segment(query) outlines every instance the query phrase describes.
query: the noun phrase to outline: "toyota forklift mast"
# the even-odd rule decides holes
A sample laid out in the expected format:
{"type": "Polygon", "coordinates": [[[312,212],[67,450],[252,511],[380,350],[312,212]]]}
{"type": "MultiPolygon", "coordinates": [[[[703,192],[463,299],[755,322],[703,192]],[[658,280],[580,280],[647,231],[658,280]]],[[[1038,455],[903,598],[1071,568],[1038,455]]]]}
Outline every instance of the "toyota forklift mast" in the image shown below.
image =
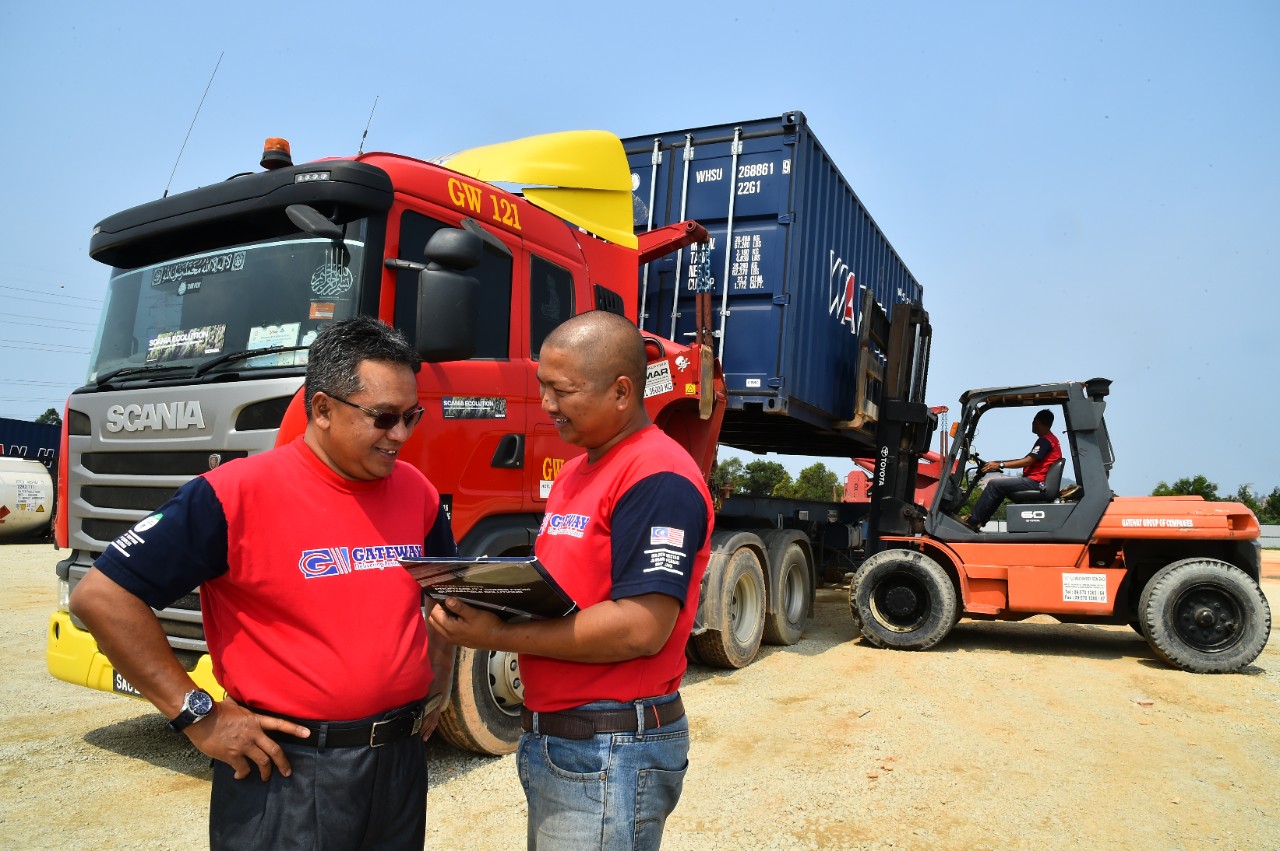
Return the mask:
{"type": "Polygon", "coordinates": [[[881,550],[881,535],[909,535],[921,532],[925,513],[915,502],[918,462],[930,446],[937,423],[937,414],[929,410],[925,398],[932,331],[927,312],[918,304],[901,304],[894,308],[890,321],[878,307],[864,311],[863,345],[859,358],[859,410],[870,395],[862,392],[863,386],[879,377],[881,388],[877,432],[877,443],[865,555],[869,556],[881,550]],[[881,366],[868,342],[884,353],[885,361],[881,366]]]}

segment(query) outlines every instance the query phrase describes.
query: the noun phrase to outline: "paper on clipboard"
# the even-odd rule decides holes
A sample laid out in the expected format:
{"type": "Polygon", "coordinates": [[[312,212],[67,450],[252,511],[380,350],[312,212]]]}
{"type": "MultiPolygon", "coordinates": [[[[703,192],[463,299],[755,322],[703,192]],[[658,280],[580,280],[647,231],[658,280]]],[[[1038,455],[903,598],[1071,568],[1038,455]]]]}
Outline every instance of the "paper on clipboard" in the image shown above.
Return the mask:
{"type": "Polygon", "coordinates": [[[547,619],[565,616],[578,610],[576,603],[567,595],[536,557],[429,558],[400,559],[400,563],[427,594],[438,602],[452,595],[470,605],[490,610],[506,621],[520,618],[547,619]]]}

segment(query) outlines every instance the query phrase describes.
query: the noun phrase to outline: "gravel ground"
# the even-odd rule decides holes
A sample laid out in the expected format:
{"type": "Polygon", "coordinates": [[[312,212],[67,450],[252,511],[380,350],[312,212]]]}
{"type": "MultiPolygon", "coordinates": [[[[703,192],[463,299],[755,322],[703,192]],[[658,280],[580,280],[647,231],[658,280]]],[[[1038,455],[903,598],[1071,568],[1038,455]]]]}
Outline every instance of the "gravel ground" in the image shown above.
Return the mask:
{"type": "MultiPolygon", "coordinates": [[[[924,654],[878,651],[855,640],[842,590],[824,589],[811,628],[794,648],[766,648],[752,667],[734,672],[692,667],[683,690],[694,733],[691,766],[681,804],[667,825],[666,849],[1042,848],[1068,847],[1278,849],[1280,841],[1280,644],[1274,637],[1256,663],[1240,675],[1196,676],[1156,663],[1146,644],[1127,628],[1062,625],[1044,616],[1019,624],[962,622],[941,646],[924,654]]],[[[0,848],[185,848],[206,846],[207,760],[167,729],[147,704],[66,685],[48,676],[42,657],[58,554],[46,544],[8,544],[0,548],[0,848]]],[[[431,743],[428,848],[515,848],[523,845],[525,810],[512,758],[486,759],[431,743]]],[[[1263,588],[1280,615],[1280,552],[1270,551],[1263,588]]]]}

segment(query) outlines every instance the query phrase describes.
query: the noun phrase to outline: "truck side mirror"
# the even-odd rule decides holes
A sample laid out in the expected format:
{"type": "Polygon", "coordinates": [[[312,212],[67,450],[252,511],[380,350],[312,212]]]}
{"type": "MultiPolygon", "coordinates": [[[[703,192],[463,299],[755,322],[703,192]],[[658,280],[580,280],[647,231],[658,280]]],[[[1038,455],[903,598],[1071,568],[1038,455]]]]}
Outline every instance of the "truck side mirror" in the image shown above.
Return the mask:
{"type": "Polygon", "coordinates": [[[331,239],[338,243],[342,243],[344,239],[344,232],[342,227],[338,225],[310,206],[301,204],[294,204],[286,207],[285,212],[290,221],[300,230],[310,235],[331,239]]]}
{"type": "Polygon", "coordinates": [[[428,363],[468,359],[474,355],[478,332],[479,282],[465,271],[478,265],[483,247],[481,240],[475,234],[451,228],[438,231],[428,241],[425,251],[429,263],[419,274],[416,325],[417,353],[428,363]]]}

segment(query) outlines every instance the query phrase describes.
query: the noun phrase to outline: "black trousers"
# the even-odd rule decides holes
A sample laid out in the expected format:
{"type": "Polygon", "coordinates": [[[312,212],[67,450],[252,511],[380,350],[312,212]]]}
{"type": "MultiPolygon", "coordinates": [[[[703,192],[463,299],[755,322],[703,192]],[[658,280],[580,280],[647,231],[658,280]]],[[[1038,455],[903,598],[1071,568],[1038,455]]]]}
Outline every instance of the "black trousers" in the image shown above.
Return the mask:
{"type": "Polygon", "coordinates": [[[210,848],[215,849],[305,849],[309,851],[354,851],[358,849],[423,849],[425,836],[427,773],[425,746],[418,735],[414,735],[375,749],[366,746],[320,750],[310,746],[281,743],[292,768],[292,775],[284,778],[274,768],[268,781],[261,781],[255,765],[249,777],[235,781],[233,768],[220,761],[214,760],[210,810],[210,848]]]}

